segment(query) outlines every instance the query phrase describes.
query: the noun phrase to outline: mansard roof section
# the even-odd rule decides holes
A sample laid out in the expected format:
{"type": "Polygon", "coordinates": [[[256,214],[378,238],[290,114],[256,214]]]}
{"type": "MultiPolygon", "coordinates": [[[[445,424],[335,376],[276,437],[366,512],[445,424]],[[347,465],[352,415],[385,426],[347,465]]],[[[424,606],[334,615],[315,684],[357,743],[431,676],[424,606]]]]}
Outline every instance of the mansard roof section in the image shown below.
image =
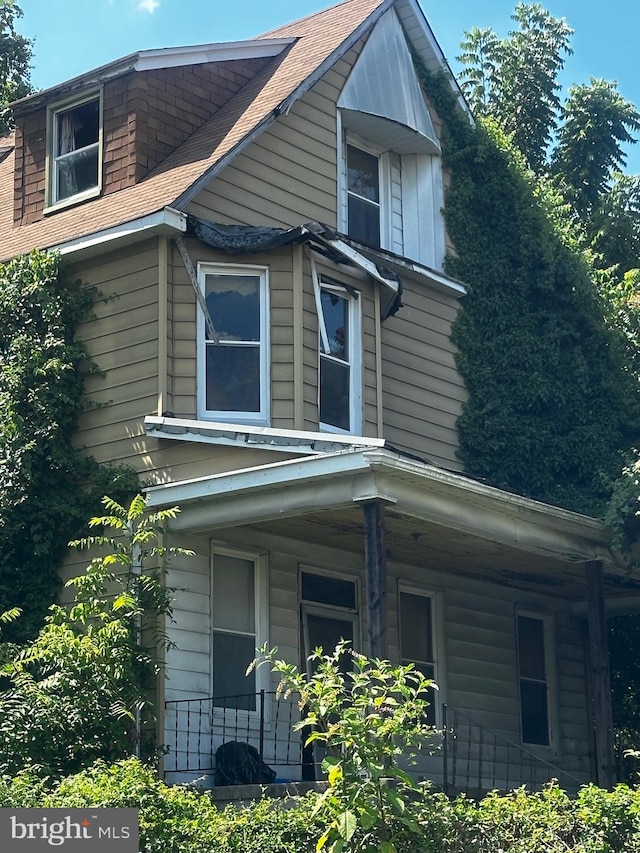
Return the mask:
{"type": "Polygon", "coordinates": [[[128,55],[57,85],[34,93],[12,103],[10,108],[17,114],[30,112],[56,100],[71,96],[76,92],[99,85],[133,71],[143,71],[201,64],[276,57],[296,39],[290,38],[275,38],[271,39],[214,43],[190,46],[144,50],[128,55]]]}
{"type": "Polygon", "coordinates": [[[375,139],[389,149],[403,154],[418,153],[432,154],[440,151],[438,138],[421,88],[416,75],[413,63],[401,25],[394,10],[390,8],[375,25],[345,84],[337,104],[341,111],[343,125],[366,139],[375,139]]]}

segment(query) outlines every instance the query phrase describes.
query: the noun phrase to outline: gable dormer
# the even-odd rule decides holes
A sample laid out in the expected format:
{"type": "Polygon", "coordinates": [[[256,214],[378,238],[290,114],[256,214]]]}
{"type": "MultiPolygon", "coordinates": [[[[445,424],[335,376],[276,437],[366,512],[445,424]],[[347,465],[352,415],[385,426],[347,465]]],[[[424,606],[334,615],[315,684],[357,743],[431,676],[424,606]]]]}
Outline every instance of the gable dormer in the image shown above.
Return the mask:
{"type": "Polygon", "coordinates": [[[130,187],[141,181],[290,43],[289,38],[260,41],[146,51],[131,56],[49,90],[28,97],[14,104],[15,125],[14,225],[30,224],[71,206],[130,187]]]}
{"type": "Polygon", "coordinates": [[[436,269],[441,269],[445,252],[445,229],[441,211],[443,204],[443,186],[440,145],[428,105],[418,81],[402,27],[395,12],[392,8],[377,22],[354,65],[338,99],[339,139],[339,229],[361,243],[393,252],[436,269]]]}

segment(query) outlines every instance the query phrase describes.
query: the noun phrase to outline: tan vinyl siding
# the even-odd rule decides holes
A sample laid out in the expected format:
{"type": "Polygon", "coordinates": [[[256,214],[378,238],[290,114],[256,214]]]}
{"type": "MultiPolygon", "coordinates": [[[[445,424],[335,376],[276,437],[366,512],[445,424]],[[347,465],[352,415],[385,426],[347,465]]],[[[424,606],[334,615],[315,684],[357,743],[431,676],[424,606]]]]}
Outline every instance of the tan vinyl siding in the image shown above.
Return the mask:
{"type": "Polygon", "coordinates": [[[462,467],[456,455],[458,444],[456,421],[461,412],[466,393],[454,361],[455,348],[450,340],[451,326],[458,309],[458,301],[405,280],[402,300],[403,308],[394,316],[385,321],[382,327],[382,380],[384,407],[384,436],[394,446],[456,470],[462,467]]]}
{"type": "Polygon", "coordinates": [[[158,313],[157,287],[158,277],[156,240],[151,240],[122,251],[101,257],[99,261],[90,260],[73,268],[73,274],[97,289],[99,295],[94,306],[94,318],[81,326],[77,334],[86,344],[101,373],[87,377],[85,388],[92,405],[81,418],[80,427],[74,439],[76,446],[86,448],[100,462],[124,462],[141,468],[145,463],[138,459],[139,446],[132,441],[132,436],[140,435],[140,423],[145,414],[155,413],[158,365],[157,359],[158,313]]]}
{"type": "Polygon", "coordinates": [[[317,220],[335,227],[337,219],[337,162],[336,101],[358,51],[352,50],[341,60],[306,94],[294,105],[289,114],[283,115],[241,154],[197,196],[190,208],[193,213],[219,222],[277,226],[286,227],[317,220]]]}

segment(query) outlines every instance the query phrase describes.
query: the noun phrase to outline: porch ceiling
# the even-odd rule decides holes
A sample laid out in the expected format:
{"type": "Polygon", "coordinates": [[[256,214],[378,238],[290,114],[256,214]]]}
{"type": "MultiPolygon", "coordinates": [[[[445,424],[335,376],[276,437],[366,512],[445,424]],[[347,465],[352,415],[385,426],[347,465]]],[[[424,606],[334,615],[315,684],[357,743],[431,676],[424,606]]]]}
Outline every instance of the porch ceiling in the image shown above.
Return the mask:
{"type": "MultiPolygon", "coordinates": [[[[584,565],[580,562],[569,562],[550,556],[543,556],[445,527],[419,518],[407,516],[389,507],[385,509],[385,548],[388,560],[395,563],[408,564],[533,591],[549,592],[575,602],[584,601],[586,594],[584,565]]],[[[250,529],[277,536],[363,555],[364,545],[363,513],[360,507],[337,509],[252,524],[250,529]]],[[[606,573],[605,578],[605,595],[622,596],[626,591],[640,593],[640,583],[621,574],[606,573]]]]}

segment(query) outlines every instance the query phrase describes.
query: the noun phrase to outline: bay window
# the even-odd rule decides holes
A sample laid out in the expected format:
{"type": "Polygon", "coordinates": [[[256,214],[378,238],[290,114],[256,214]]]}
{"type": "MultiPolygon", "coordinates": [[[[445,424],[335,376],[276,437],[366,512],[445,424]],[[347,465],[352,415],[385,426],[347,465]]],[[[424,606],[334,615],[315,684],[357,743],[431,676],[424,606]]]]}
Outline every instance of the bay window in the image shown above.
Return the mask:
{"type": "Polygon", "coordinates": [[[361,427],[361,342],[359,297],[356,291],[339,285],[322,282],[319,287],[318,317],[319,321],[319,419],[321,429],[338,432],[357,433],[361,427]]]}

